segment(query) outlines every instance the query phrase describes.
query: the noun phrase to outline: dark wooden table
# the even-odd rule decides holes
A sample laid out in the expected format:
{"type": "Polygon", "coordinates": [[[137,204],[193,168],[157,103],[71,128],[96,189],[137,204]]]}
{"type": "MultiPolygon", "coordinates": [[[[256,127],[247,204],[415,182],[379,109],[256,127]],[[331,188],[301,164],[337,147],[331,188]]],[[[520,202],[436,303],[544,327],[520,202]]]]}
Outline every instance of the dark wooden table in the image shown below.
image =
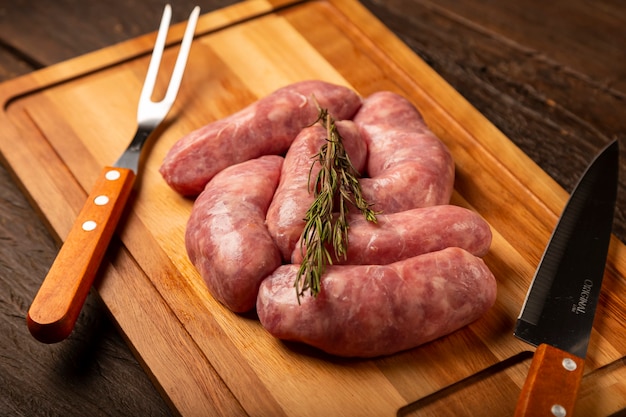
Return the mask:
{"type": "MultiPolygon", "coordinates": [[[[362,0],[367,7],[561,185],[570,192],[588,162],[602,146],[617,137],[623,144],[626,134],[626,6],[614,1],[552,0],[436,0],[362,0]]],[[[42,345],[30,337],[25,324],[26,312],[58,248],[35,211],[5,168],[0,166],[0,416],[75,416],[125,415],[148,416],[168,415],[172,413],[114,326],[96,295],[91,294],[72,336],[58,345],[42,345]]],[[[0,0],[0,82],[157,29],[164,2],[160,0],[128,1],[74,1],[0,0]]],[[[174,0],[174,21],[182,21],[197,2],[204,13],[234,3],[227,0],[174,0]]],[[[619,200],[613,232],[626,243],[625,198],[626,164],[622,163],[619,200]]]]}

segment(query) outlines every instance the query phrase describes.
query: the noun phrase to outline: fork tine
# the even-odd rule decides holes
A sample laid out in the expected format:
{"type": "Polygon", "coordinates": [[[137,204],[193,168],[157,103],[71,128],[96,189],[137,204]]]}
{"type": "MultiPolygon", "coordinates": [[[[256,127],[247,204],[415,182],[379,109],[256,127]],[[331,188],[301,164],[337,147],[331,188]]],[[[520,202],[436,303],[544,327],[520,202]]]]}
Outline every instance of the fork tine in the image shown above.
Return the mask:
{"type": "Polygon", "coordinates": [[[152,98],[170,23],[171,19],[171,6],[166,4],[161,21],[144,83],[141,91],[137,113],[137,119],[139,123],[150,121],[159,121],[164,118],[169,111],[177,95],[182,79],[191,45],[193,39],[200,9],[197,5],[193,10],[190,15],[172,75],[164,98],[158,102],[154,102],[152,98]]]}
{"type": "Polygon", "coordinates": [[[140,112],[145,103],[152,101],[151,97],[153,93],[164,47],[169,26],[171,19],[171,6],[167,3],[164,10],[151,57],[148,69],[140,95],[138,113],[140,112]]]}
{"type": "Polygon", "coordinates": [[[195,29],[199,14],[200,9],[197,5],[192,11],[189,17],[188,22],[175,65],[169,85],[165,97],[163,101],[170,103],[173,103],[181,83],[191,45],[193,40],[195,29]]]}

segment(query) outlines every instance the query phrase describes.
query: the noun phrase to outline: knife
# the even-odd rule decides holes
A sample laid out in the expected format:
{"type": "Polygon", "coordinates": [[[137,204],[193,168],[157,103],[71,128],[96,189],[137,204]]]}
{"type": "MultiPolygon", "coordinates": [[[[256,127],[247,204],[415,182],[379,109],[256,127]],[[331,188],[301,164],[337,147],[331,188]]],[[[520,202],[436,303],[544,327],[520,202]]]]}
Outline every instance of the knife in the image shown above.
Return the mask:
{"type": "Polygon", "coordinates": [[[515,336],[537,347],[532,359],[528,375],[517,403],[515,416],[550,416],[563,417],[572,415],[583,373],[584,359],[586,355],[605,267],[611,233],[617,190],[619,158],[618,142],[614,141],[603,149],[588,167],[576,186],[568,201],[546,248],[527,295],[514,331],[515,336]]]}

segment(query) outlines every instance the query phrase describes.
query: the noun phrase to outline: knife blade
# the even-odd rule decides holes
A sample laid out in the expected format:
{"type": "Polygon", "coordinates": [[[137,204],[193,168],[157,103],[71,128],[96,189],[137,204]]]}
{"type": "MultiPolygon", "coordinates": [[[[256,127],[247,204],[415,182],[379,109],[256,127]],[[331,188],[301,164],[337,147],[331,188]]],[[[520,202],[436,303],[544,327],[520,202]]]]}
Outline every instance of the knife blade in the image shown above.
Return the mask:
{"type": "Polygon", "coordinates": [[[583,372],[584,363],[602,283],[610,239],[617,191],[619,159],[618,141],[613,141],[600,152],[585,171],[571,195],[554,230],[535,274],[516,324],[514,335],[537,348],[532,359],[529,372],[516,406],[515,416],[572,416],[583,372]]]}

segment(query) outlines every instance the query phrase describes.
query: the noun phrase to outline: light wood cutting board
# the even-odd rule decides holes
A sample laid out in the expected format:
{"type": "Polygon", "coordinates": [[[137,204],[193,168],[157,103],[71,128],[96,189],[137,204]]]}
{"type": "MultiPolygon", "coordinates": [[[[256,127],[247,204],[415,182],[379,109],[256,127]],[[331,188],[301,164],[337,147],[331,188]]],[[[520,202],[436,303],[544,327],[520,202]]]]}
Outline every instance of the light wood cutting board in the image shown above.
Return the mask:
{"type": "MultiPolygon", "coordinates": [[[[533,349],[512,336],[513,327],[534,271],[568,194],[356,1],[281,1],[248,1],[201,17],[178,99],[144,160],[137,188],[95,287],[150,376],[177,413],[184,415],[317,416],[466,415],[504,415],[512,413],[533,349]],[[421,110],[431,128],[449,147],[457,164],[453,203],[475,209],[490,223],[495,239],[486,261],[498,280],[497,304],[480,320],[453,334],[407,352],[372,360],[337,359],[296,344],[284,344],[268,335],[253,315],[233,315],[213,299],[187,258],[183,242],[185,225],[193,202],[171,191],[157,172],[166,151],[185,133],[236,111],[288,83],[313,78],[350,86],[364,96],[380,90],[391,90],[406,96],[421,110]]],[[[64,239],[101,167],[115,161],[134,134],[137,101],[156,34],[149,34],[7,82],[0,87],[0,148],[6,162],[60,242],[64,239]]],[[[626,308],[624,304],[626,261],[624,245],[614,238],[589,351],[578,410],[579,416],[607,415],[625,407],[626,308]]],[[[171,30],[164,59],[166,68],[172,68],[185,23],[171,30]]]]}

